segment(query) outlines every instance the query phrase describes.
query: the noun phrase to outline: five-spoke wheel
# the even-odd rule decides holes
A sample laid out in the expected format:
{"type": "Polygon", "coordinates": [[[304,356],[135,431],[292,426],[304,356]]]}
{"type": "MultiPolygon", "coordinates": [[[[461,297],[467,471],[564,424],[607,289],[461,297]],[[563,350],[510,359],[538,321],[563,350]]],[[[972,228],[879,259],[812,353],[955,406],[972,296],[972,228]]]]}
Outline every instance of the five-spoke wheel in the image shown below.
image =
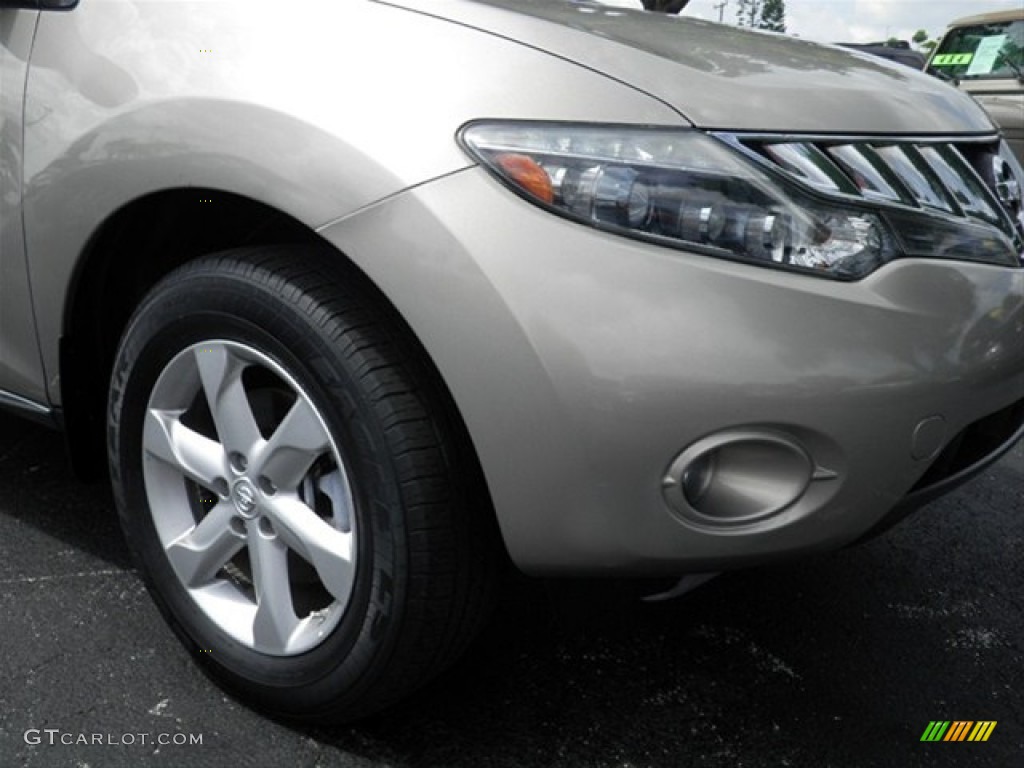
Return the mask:
{"type": "Polygon", "coordinates": [[[163,369],[152,391],[143,429],[144,477],[156,531],[178,579],[210,619],[238,641],[261,652],[278,655],[296,654],[317,644],[334,628],[346,608],[352,588],[355,562],[353,502],[345,465],[311,399],[280,365],[252,347],[223,340],[207,340],[184,349],[163,369]]]}

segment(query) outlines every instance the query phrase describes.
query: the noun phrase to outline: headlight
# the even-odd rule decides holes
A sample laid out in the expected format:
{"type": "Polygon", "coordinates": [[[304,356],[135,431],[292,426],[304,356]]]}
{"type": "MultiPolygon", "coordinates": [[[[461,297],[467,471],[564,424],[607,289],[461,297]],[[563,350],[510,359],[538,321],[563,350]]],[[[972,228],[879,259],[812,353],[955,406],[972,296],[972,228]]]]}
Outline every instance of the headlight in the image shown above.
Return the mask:
{"type": "Polygon", "coordinates": [[[718,139],[698,131],[514,122],[481,122],[468,125],[459,135],[465,148],[502,181],[529,200],[562,215],[598,228],[704,254],[846,280],[859,279],[899,256],[921,255],[957,258],[966,254],[995,254],[991,262],[1016,264],[1016,254],[1010,241],[996,229],[969,223],[955,227],[933,215],[902,210],[890,218],[869,202],[829,199],[764,169],[718,139]]]}

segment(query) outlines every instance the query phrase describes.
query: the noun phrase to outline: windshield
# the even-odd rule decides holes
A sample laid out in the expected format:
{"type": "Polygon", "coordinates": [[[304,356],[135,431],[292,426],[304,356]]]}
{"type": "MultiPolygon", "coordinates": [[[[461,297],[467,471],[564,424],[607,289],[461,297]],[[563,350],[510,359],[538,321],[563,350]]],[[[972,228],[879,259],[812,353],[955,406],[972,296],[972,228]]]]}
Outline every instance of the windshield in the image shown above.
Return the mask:
{"type": "Polygon", "coordinates": [[[1024,21],[1011,21],[958,27],[949,31],[940,44],[929,65],[948,77],[963,80],[987,78],[1016,78],[1024,66],[1022,55],[1024,48],[1024,21]]]}

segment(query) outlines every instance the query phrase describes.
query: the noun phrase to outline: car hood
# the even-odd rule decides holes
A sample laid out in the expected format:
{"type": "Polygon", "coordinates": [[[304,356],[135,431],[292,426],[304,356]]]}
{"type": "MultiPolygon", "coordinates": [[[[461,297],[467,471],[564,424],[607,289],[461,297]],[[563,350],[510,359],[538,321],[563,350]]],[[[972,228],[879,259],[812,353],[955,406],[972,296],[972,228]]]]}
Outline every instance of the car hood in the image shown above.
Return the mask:
{"type": "Polygon", "coordinates": [[[930,76],[878,58],[795,38],[686,18],[563,0],[391,0],[387,2],[454,21],[532,47],[617,79],[668,104],[697,127],[717,130],[833,134],[903,134],[919,136],[993,132],[992,122],[968,96],[930,76]]]}

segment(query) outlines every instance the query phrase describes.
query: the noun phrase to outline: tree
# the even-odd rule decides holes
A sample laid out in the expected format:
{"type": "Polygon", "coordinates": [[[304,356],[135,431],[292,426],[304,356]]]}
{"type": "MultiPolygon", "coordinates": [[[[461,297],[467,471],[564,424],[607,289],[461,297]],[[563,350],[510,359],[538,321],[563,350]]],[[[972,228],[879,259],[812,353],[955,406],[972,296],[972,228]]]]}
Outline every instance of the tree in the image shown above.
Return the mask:
{"type": "Polygon", "coordinates": [[[923,29],[918,29],[911,39],[918,49],[927,54],[930,54],[938,44],[939,41],[930,39],[928,33],[923,29]]]}
{"type": "Polygon", "coordinates": [[[737,19],[740,26],[756,27],[760,15],[762,11],[763,0],[738,0],[737,19]]]}
{"type": "Polygon", "coordinates": [[[779,32],[786,32],[785,17],[785,0],[738,0],[737,18],[739,25],[779,32]]]}
{"type": "Polygon", "coordinates": [[[690,0],[642,0],[644,10],[673,14],[677,14],[687,6],[690,0]]]}
{"type": "Polygon", "coordinates": [[[760,16],[760,22],[758,26],[763,29],[782,33],[786,32],[785,13],[785,0],[764,0],[760,16]]]}

